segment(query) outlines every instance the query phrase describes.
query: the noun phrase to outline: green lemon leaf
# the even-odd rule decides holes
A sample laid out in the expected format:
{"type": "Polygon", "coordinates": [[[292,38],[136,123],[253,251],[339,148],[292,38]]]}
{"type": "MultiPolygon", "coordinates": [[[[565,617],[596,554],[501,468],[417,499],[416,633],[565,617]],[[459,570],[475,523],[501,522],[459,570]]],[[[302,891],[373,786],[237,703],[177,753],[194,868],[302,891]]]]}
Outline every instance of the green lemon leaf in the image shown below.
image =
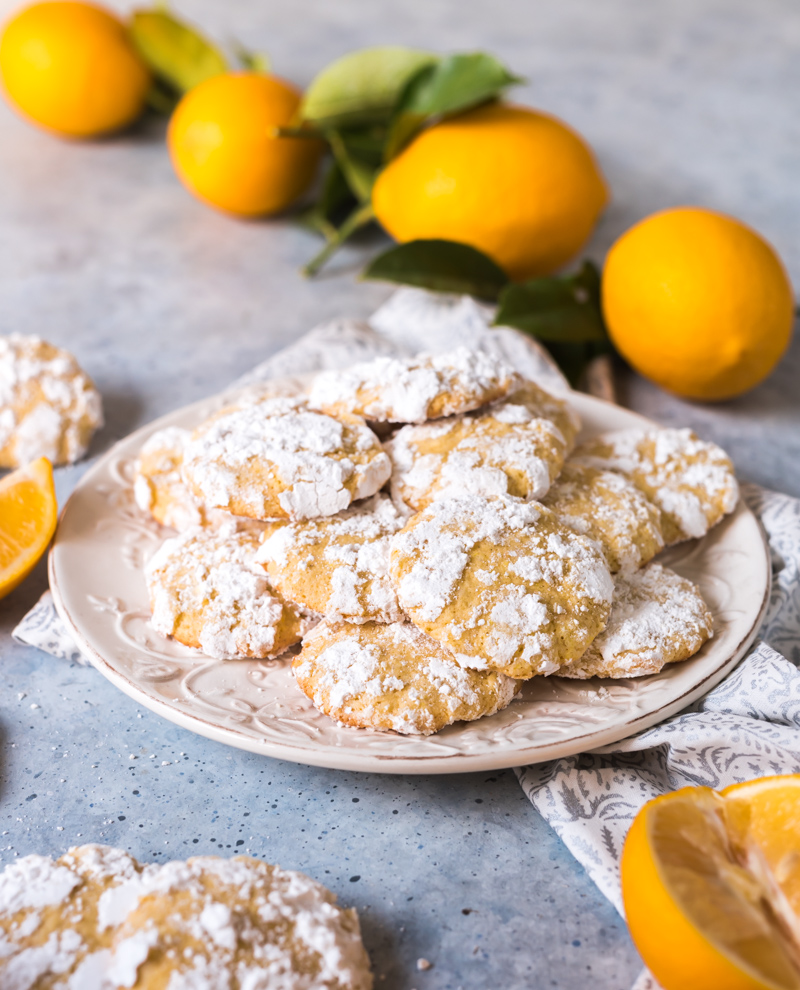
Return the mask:
{"type": "Polygon", "coordinates": [[[384,46],[364,49],[345,55],[324,68],[312,81],[305,94],[301,109],[302,119],[333,127],[387,120],[410,78],[424,66],[436,64],[438,56],[428,52],[396,46],[384,46]]]}
{"type": "Polygon", "coordinates": [[[163,81],[180,93],[184,93],[206,79],[227,71],[228,65],[224,55],[199,32],[164,9],[136,9],[131,16],[128,26],[128,33],[133,45],[157,78],[163,81]]]}
{"type": "Polygon", "coordinates": [[[523,82],[521,78],[511,74],[499,60],[485,53],[477,52],[447,56],[434,64],[421,67],[409,80],[400,98],[390,130],[386,151],[386,161],[395,156],[425,122],[464,111],[501,95],[507,87],[523,82]]]}
{"type": "Polygon", "coordinates": [[[439,291],[473,295],[481,299],[496,300],[501,291],[508,283],[508,276],[492,259],[469,245],[452,241],[433,239],[410,241],[387,250],[372,261],[362,274],[365,279],[390,281],[439,291]]]}

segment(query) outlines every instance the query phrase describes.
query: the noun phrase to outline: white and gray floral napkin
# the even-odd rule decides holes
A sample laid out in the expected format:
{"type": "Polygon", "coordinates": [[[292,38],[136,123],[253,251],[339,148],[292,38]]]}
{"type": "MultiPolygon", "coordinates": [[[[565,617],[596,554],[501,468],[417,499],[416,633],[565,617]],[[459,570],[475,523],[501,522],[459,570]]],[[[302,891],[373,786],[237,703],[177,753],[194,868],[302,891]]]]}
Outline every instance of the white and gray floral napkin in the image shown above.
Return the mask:
{"type": "MultiPolygon", "coordinates": [[[[622,913],[618,862],[627,830],[639,809],[651,798],[686,785],[721,786],[770,774],[800,772],[800,500],[745,484],[742,493],[769,535],[774,578],[770,606],[752,651],[720,685],[676,717],[618,743],[587,753],[516,770],[523,790],[609,900],[622,913]]],[[[232,385],[238,387],[273,378],[345,366],[377,356],[443,351],[461,345],[488,350],[552,391],[565,392],[569,386],[546,352],[529,338],[510,328],[490,328],[492,310],[468,298],[433,295],[414,289],[400,289],[367,322],[340,320],[321,325],[232,385]]],[[[61,658],[87,663],[61,623],[48,591],[14,630],[15,639],[61,658]]],[[[633,990],[658,990],[651,976],[644,971],[633,990]]]]}

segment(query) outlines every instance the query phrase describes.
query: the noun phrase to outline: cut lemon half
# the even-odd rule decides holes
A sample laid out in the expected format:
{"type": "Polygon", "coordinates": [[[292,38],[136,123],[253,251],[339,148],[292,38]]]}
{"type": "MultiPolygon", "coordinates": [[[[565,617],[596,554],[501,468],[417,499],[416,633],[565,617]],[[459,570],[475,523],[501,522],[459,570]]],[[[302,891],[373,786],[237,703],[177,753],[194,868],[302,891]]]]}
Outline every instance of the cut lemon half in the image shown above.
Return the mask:
{"type": "Polygon", "coordinates": [[[45,552],[55,531],[57,520],[57,503],[53,481],[52,466],[47,458],[41,458],[0,480],[0,599],[8,594],[24,580],[45,552]]]}
{"type": "Polygon", "coordinates": [[[647,966],[665,990],[800,990],[800,924],[769,863],[782,862],[800,849],[800,831],[783,828],[779,819],[774,833],[770,826],[770,803],[765,790],[756,804],[760,810],[751,813],[743,790],[721,795],[708,787],[686,788],[651,801],[639,812],[628,834],[621,862],[623,899],[631,935],[647,966]]]}

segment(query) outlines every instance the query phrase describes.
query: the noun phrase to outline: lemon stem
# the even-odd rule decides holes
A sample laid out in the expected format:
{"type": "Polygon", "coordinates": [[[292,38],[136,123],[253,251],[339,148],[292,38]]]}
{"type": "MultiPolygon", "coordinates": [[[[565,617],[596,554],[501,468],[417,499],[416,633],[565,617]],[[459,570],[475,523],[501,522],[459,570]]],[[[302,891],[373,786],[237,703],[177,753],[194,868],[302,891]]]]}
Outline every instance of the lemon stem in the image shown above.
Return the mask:
{"type": "Polygon", "coordinates": [[[355,209],[328,240],[328,242],[320,252],[302,269],[304,276],[311,277],[315,276],[327,262],[339,249],[353,233],[373,220],[375,216],[372,204],[368,202],[355,209]]]}

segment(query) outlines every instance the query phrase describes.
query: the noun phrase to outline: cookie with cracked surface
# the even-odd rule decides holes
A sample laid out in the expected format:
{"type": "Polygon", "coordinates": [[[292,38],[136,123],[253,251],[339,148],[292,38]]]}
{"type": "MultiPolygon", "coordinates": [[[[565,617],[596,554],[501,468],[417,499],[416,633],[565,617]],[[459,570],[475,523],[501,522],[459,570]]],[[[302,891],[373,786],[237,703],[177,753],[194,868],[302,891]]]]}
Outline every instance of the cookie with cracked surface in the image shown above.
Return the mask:
{"type": "Polygon", "coordinates": [[[557,671],[558,676],[582,679],[593,677],[622,678],[636,677],[659,672],[666,664],[684,661],[694,655],[713,634],[713,616],[695,584],[656,562],[652,562],[640,571],[617,577],[612,608],[605,631],[601,632],[583,656],[557,671]]]}
{"type": "Polygon", "coordinates": [[[348,507],[351,502],[375,494],[388,478],[392,466],[378,439],[360,417],[343,414],[336,418],[313,410],[300,398],[276,398],[222,412],[197,429],[184,453],[182,473],[194,494],[206,505],[226,509],[235,514],[262,520],[277,518],[301,519],[332,515],[348,507]]]}
{"type": "Polygon", "coordinates": [[[519,689],[519,682],[498,672],[471,670],[460,666],[446,649],[411,623],[331,624],[323,621],[304,641],[303,649],[292,664],[299,686],[319,710],[339,722],[348,726],[423,735],[431,734],[456,721],[469,721],[495,713],[508,705],[519,689]]]}
{"type": "Polygon", "coordinates": [[[700,440],[691,429],[626,430],[602,434],[581,445],[573,454],[573,460],[601,469],[617,471],[629,477],[660,510],[662,531],[667,546],[692,538],[700,537],[736,507],[739,493],[732,462],[722,449],[713,443],[700,440]]]}
{"type": "Polygon", "coordinates": [[[138,877],[141,867],[124,851],[104,846],[87,845],[71,849],[55,861],[46,856],[29,855],[9,864],[0,876],[0,935],[3,941],[3,952],[0,958],[0,986],[18,988],[99,985],[80,979],[97,955],[109,949],[113,940],[113,903],[115,895],[123,885],[138,877]]]}
{"type": "Polygon", "coordinates": [[[71,464],[83,456],[95,431],[103,425],[102,400],[91,379],[81,368],[72,354],[35,336],[13,334],[0,337],[0,468],[16,468],[44,455],[55,465],[71,464]]]}
{"type": "Polygon", "coordinates": [[[552,672],[581,655],[604,626],[611,607],[613,581],[599,545],[573,532],[550,510],[536,502],[522,503],[507,497],[469,496],[438,500],[416,515],[392,539],[390,571],[402,607],[417,626],[451,650],[460,664],[468,667],[497,670],[520,679],[552,672]]]}
{"type": "Polygon", "coordinates": [[[286,598],[320,614],[330,621],[364,622],[368,621],[393,622],[404,618],[388,573],[390,537],[404,525],[405,520],[389,498],[380,494],[335,516],[289,523],[273,533],[261,546],[256,558],[265,566],[271,584],[286,598]]]}
{"type": "Polygon", "coordinates": [[[553,395],[530,380],[523,379],[517,387],[503,400],[508,403],[527,407],[534,416],[550,420],[558,427],[565,441],[567,452],[573,451],[576,436],[581,428],[581,420],[574,408],[565,400],[553,395]]]}
{"type": "Polygon", "coordinates": [[[597,541],[603,549],[611,572],[635,570],[649,561],[664,547],[660,511],[631,480],[616,472],[597,469],[568,459],[562,472],[542,500],[543,504],[554,511],[574,531],[597,541]]]}
{"type": "Polygon", "coordinates": [[[462,347],[437,355],[421,354],[412,358],[381,357],[340,370],[321,372],[310,386],[309,399],[312,406],[335,415],[352,413],[376,422],[418,423],[475,409],[507,394],[519,381],[515,371],[496,358],[483,352],[462,347]]]}
{"type": "Polygon", "coordinates": [[[563,434],[554,422],[534,414],[527,405],[504,401],[477,412],[417,425],[404,426],[384,445],[392,461],[392,497],[415,510],[422,510],[433,501],[444,497],[474,494],[483,496],[508,495],[527,501],[543,497],[562,468],[567,447],[563,434]]]}
{"type": "Polygon", "coordinates": [[[273,659],[297,642],[314,623],[315,619],[298,606],[285,601],[269,584],[266,572],[255,559],[260,537],[252,533],[230,530],[212,531],[196,527],[165,541],[146,565],[145,572],[152,613],[151,624],[156,631],[218,659],[256,658],[273,659]]]}

